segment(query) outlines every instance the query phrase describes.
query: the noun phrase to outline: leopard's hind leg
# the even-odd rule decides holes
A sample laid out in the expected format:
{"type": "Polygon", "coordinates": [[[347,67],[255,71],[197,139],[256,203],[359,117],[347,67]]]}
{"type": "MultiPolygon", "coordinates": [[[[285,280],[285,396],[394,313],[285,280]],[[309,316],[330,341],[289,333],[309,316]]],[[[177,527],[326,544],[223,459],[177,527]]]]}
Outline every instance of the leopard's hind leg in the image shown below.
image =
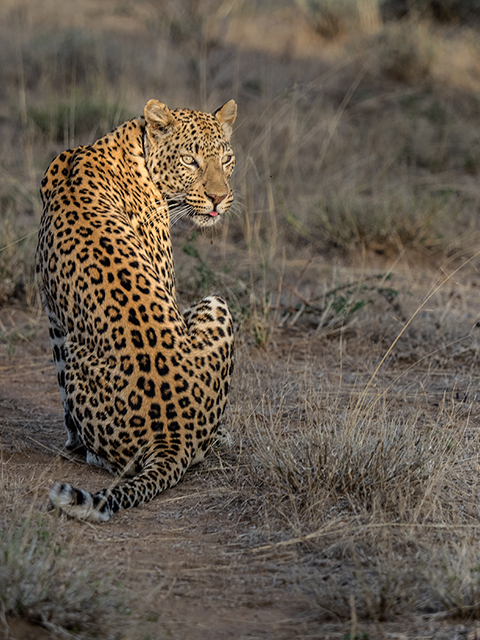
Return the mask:
{"type": "Polygon", "coordinates": [[[217,296],[209,296],[191,307],[185,310],[183,315],[192,344],[195,366],[203,383],[215,393],[215,407],[211,407],[210,411],[217,411],[216,424],[197,450],[196,454],[191,464],[195,464],[203,460],[208,449],[214,440],[219,440],[226,443],[231,443],[231,438],[226,428],[220,422],[224,411],[226,399],[229,389],[234,366],[234,336],[233,321],[228,306],[224,300],[217,296]]]}

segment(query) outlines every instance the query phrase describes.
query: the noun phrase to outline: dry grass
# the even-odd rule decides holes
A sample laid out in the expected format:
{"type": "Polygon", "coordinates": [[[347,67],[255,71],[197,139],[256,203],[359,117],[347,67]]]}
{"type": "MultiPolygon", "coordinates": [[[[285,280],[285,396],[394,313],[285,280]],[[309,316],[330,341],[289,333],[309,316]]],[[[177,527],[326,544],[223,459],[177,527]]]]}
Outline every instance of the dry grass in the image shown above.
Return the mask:
{"type": "Polygon", "coordinates": [[[30,506],[25,512],[18,506],[23,503],[23,488],[10,476],[7,462],[0,464],[2,499],[0,503],[3,515],[0,522],[0,627],[5,638],[10,637],[8,630],[11,620],[21,619],[31,624],[33,630],[39,626],[47,630],[56,638],[75,638],[112,637],[117,623],[113,621],[125,608],[112,582],[103,575],[98,575],[92,563],[81,563],[75,556],[75,549],[78,545],[78,534],[67,541],[57,519],[39,510],[39,495],[29,486],[30,506]]]}
{"type": "Polygon", "coordinates": [[[72,562],[72,556],[67,549],[63,549],[56,538],[51,518],[35,518],[10,521],[8,527],[0,533],[0,545],[2,552],[0,568],[0,590],[2,601],[2,617],[22,618],[32,623],[37,624],[57,634],[72,637],[69,632],[77,636],[81,634],[89,636],[105,628],[108,616],[106,603],[108,595],[104,591],[103,581],[93,579],[92,572],[81,568],[72,562]]]}
{"type": "Polygon", "coordinates": [[[472,421],[472,410],[478,411],[475,398],[471,404],[447,398],[438,406],[427,406],[429,380],[402,381],[391,377],[373,382],[367,378],[338,386],[330,375],[291,363],[275,382],[264,371],[256,377],[244,372],[236,394],[244,401],[235,405],[234,424],[239,437],[239,456],[227,477],[246,520],[263,524],[253,552],[273,557],[287,553],[297,568],[297,587],[326,618],[351,620],[352,606],[357,618],[381,622],[405,612],[445,614],[469,619],[478,618],[478,500],[479,494],[478,435],[472,421]],[[271,380],[271,384],[262,383],[262,378],[271,380]]]}
{"type": "MultiPolygon", "coordinates": [[[[181,302],[215,291],[225,294],[243,330],[239,341],[268,348],[273,366],[242,363],[230,411],[237,448],[220,457],[230,492],[228,498],[244,523],[253,523],[252,552],[276,559],[284,553],[296,573],[296,586],[321,615],[335,619],[383,621],[411,610],[480,619],[479,595],[477,413],[475,391],[478,354],[475,257],[470,267],[446,281],[427,305],[421,305],[430,286],[418,282],[444,278],[478,251],[480,241],[478,176],[480,168],[478,34],[472,27],[442,26],[418,19],[381,25],[375,17],[368,28],[356,29],[359,3],[349,2],[351,13],[340,23],[333,17],[298,27],[309,30],[309,55],[287,42],[281,56],[267,49],[268,39],[243,48],[218,35],[231,19],[247,26],[266,16],[295,30],[300,5],[308,15],[313,3],[243,4],[241,8],[224,2],[111,3],[92,16],[76,2],[64,2],[55,14],[40,2],[2,7],[0,87],[0,303],[34,302],[33,254],[40,210],[36,186],[50,158],[64,147],[89,142],[130,115],[136,115],[153,95],[173,106],[214,109],[232,96],[239,104],[239,121],[234,140],[238,161],[235,180],[239,204],[218,235],[192,235],[188,229],[173,229],[181,302]],[[300,356],[275,356],[278,344],[297,339],[294,355],[306,335],[310,344],[338,350],[325,369],[300,356]],[[416,314],[377,374],[375,368],[412,315],[416,314]],[[431,388],[442,375],[447,380],[439,397],[431,388]],[[77,10],[81,28],[65,29],[77,10]],[[348,359],[347,341],[358,351],[348,359]]],[[[69,550],[60,543],[53,523],[31,516],[26,521],[13,516],[0,532],[3,611],[68,630],[76,626],[79,607],[98,612],[92,575],[69,570],[69,550]]]]}

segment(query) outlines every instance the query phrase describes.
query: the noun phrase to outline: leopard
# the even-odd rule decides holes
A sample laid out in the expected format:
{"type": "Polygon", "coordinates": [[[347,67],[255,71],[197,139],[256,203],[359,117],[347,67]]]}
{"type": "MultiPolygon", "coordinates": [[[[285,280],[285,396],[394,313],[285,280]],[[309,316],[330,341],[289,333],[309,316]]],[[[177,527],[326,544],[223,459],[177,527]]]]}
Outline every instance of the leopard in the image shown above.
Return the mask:
{"type": "Polygon", "coordinates": [[[234,324],[227,303],[217,295],[210,295],[180,313],[177,301],[171,233],[172,222],[182,215],[200,229],[212,227],[225,217],[235,198],[230,182],[236,161],[230,141],[238,109],[233,99],[212,113],[172,108],[154,98],[146,103],[142,116],[129,120],[93,143],[63,151],[50,163],[39,188],[43,207],[36,253],[36,278],[48,321],[50,341],[61,398],[67,450],[86,457],[86,463],[98,466],[117,476],[108,488],[92,492],[56,481],[48,492],[53,508],[74,518],[97,523],[106,522],[118,511],[143,505],[180,481],[189,467],[202,461],[217,437],[229,435],[222,423],[234,365],[234,324]]]}

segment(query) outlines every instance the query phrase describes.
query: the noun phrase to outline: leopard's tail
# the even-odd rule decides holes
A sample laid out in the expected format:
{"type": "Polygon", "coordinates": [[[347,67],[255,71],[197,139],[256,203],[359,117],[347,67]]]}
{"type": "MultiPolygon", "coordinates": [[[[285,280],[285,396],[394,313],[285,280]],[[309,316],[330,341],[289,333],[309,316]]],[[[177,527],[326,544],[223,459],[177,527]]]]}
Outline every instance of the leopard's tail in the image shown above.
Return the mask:
{"type": "Polygon", "coordinates": [[[56,483],[50,488],[49,496],[53,505],[70,516],[83,520],[94,522],[105,522],[109,520],[112,514],[120,510],[138,506],[151,500],[163,490],[172,486],[177,483],[183,473],[178,469],[177,473],[168,474],[168,481],[164,466],[158,461],[145,466],[139,474],[110,489],[105,489],[93,494],[81,489],[76,488],[64,483],[56,483]]]}

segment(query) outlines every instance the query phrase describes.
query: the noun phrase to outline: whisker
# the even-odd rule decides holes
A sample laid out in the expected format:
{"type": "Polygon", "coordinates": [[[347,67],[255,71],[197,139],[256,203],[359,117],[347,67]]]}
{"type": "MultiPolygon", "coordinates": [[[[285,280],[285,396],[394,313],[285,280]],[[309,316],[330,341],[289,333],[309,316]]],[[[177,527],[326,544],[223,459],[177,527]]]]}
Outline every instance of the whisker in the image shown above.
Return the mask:
{"type": "Polygon", "coordinates": [[[189,210],[192,208],[190,204],[184,203],[178,203],[177,205],[169,207],[170,214],[177,212],[175,211],[189,210]]]}
{"type": "MultiPolygon", "coordinates": [[[[165,201],[157,201],[153,204],[148,206],[141,211],[140,216],[144,215],[143,224],[148,224],[160,220],[166,221],[167,216],[171,227],[178,223],[181,219],[193,216],[195,212],[192,206],[186,203],[184,192],[171,197],[167,197],[165,201]]],[[[241,193],[234,191],[234,199],[230,207],[225,213],[225,215],[231,214],[235,217],[239,217],[247,207],[241,202],[238,201],[244,199],[241,193]]]]}
{"type": "Polygon", "coordinates": [[[156,219],[161,219],[161,216],[168,214],[168,206],[165,202],[158,201],[153,205],[151,205],[141,212],[142,213],[149,210],[152,212],[145,216],[144,223],[148,223],[156,219]]]}
{"type": "Polygon", "coordinates": [[[170,213],[170,226],[172,226],[178,222],[181,219],[192,215],[193,210],[190,206],[186,206],[176,211],[170,213]]]}
{"type": "Polygon", "coordinates": [[[246,205],[242,203],[235,201],[230,208],[229,211],[232,217],[238,218],[240,217],[245,213],[246,209],[246,205]]]}
{"type": "Polygon", "coordinates": [[[191,216],[194,211],[190,204],[186,204],[184,200],[178,201],[172,205],[173,199],[169,202],[170,206],[170,226],[172,226],[178,222],[181,219],[188,216],[191,216]]]}
{"type": "Polygon", "coordinates": [[[240,200],[244,200],[245,198],[242,192],[241,192],[237,190],[233,190],[233,195],[235,199],[235,200],[240,199],[240,200]]]}

